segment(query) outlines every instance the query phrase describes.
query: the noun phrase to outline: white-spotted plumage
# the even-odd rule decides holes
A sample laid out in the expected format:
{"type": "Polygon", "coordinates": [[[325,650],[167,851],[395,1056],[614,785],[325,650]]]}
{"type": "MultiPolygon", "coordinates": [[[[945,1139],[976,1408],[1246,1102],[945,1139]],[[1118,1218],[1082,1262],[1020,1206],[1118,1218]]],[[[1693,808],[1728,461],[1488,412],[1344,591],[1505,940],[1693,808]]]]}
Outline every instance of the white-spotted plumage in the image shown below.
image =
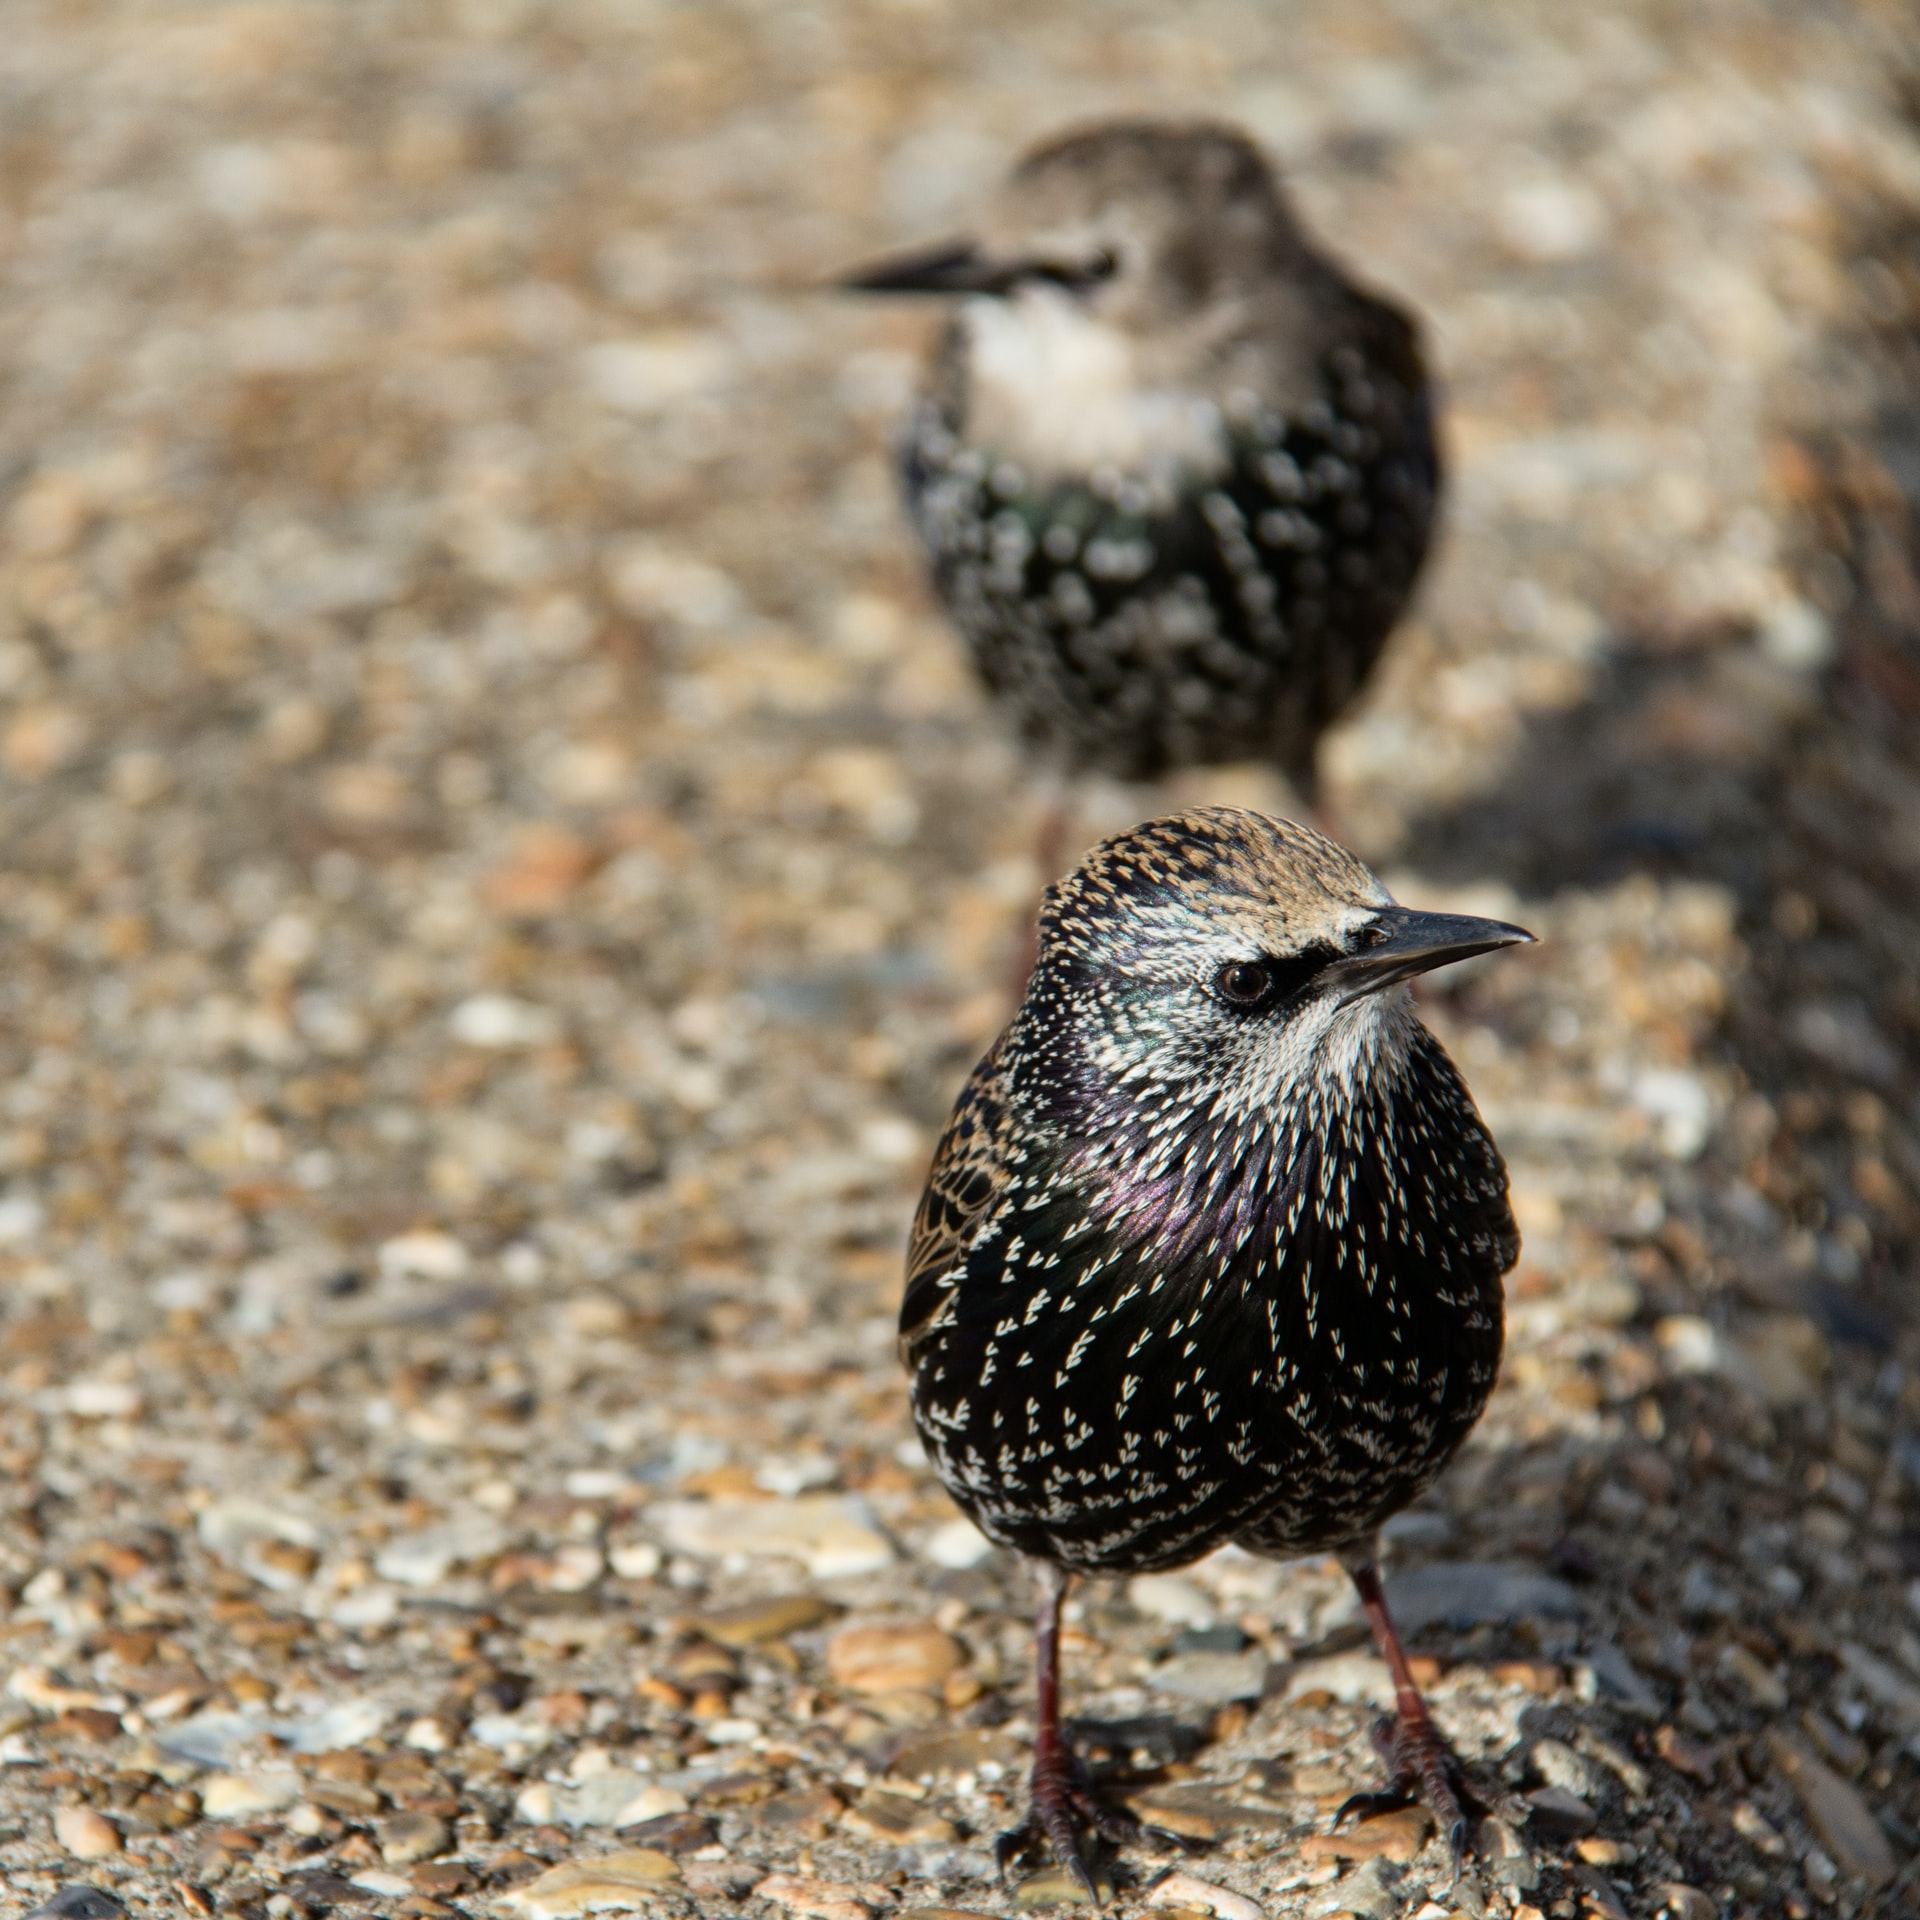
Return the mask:
{"type": "Polygon", "coordinates": [[[1181,765],[1272,755],[1306,786],[1320,733],[1353,699],[1410,596],[1427,550],[1440,484],[1432,399],[1415,324],[1400,307],[1361,286],[1305,233],[1271,169],[1246,137],[1223,126],[1121,121],[1067,135],[1028,154],[988,209],[978,253],[915,272],[878,269],[853,284],[972,292],[955,309],[901,442],[905,496],[943,598],[989,686],[1036,745],[1067,766],[1141,779],[1181,765]]]}
{"type": "Polygon", "coordinates": [[[1381,928],[1406,918],[1363,867],[1308,830],[1227,810],[1199,810],[1110,841],[1050,895],[1027,1001],[961,1096],[917,1222],[902,1324],[921,1434],[946,1486],[992,1539],[1071,1566],[1138,1570],[1178,1564],[1229,1538],[1275,1554],[1337,1547],[1362,1538],[1433,1480],[1479,1414],[1498,1368],[1502,1277],[1517,1248],[1502,1164],[1457,1074],[1398,986],[1348,991],[1381,928]],[[1251,1013],[1221,1003],[1222,970],[1257,963],[1277,984],[1273,1002],[1251,1013]]]}

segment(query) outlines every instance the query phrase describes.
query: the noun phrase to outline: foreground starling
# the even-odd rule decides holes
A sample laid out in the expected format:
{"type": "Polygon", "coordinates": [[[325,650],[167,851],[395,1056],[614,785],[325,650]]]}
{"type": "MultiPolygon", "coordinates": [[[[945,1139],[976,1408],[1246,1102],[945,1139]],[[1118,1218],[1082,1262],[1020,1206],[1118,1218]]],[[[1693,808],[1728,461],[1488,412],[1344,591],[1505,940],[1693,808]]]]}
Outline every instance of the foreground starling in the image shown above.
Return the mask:
{"type": "Polygon", "coordinates": [[[1031,738],[1062,768],[1147,780],[1175,767],[1257,757],[1277,759],[1303,795],[1311,795],[1317,738],[1355,696],[1408,598],[1427,548],[1439,480],[1430,391],[1413,322],[1400,308],[1358,286],[1304,233],[1272,172],[1249,139],[1223,126],[1121,122],[1072,133],[1027,155],[988,212],[980,237],[878,264],[846,278],[855,289],[960,295],[903,441],[904,492],[943,597],[988,684],[1031,738]]]}
{"type": "Polygon", "coordinates": [[[1432,1483],[1480,1416],[1501,1358],[1503,1276],[1519,1251],[1503,1164],[1454,1066],[1418,1019],[1403,983],[1417,973],[1532,937],[1507,923],[1404,910],[1346,851],[1304,826],[1216,807],[1149,823],[1100,846],[1046,898],[1037,963],[1022,1006],[959,1096],[914,1224],[900,1328],[917,1426],[946,1488],[989,1537],[1034,1559],[1040,1572],[1039,1699],[1031,1814],[1001,1854],[1042,1837],[1091,1889],[1077,1827],[1124,1837],[1132,1825],[1094,1803],[1059,1730],[1058,1607],[1073,1570],[1134,1573],[1184,1564],[1229,1541],[1270,1557],[1334,1551],[1349,1569],[1397,1688],[1390,1794],[1425,1793],[1458,1853],[1466,1833],[1456,1761],[1425,1710],[1385,1606],[1374,1560],[1377,1528],[1432,1483]]]}

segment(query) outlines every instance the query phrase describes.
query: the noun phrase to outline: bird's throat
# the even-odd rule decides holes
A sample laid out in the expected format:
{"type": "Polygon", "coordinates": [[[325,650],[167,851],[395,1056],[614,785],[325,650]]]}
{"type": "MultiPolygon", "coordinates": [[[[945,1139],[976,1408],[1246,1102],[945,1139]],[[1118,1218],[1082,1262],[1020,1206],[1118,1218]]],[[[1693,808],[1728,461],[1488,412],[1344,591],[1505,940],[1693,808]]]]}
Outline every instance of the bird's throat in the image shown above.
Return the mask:
{"type": "Polygon", "coordinates": [[[1227,468],[1231,450],[1219,407],[1200,392],[1156,385],[1142,379],[1135,344],[1124,331],[1088,315],[1073,297],[1057,289],[1035,286],[1007,297],[975,299],[964,311],[968,350],[967,441],[1019,466],[1037,486],[1087,478],[1103,470],[1158,490],[1215,477],[1227,468]]]}

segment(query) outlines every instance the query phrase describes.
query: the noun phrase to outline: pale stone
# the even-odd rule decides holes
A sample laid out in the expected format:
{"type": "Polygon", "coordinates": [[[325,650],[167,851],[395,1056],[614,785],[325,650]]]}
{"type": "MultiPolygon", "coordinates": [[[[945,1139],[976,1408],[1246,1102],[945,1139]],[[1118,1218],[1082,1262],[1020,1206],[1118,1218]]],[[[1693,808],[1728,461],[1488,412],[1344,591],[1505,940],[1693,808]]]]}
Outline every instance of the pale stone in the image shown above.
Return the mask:
{"type": "Polygon", "coordinates": [[[760,1881],[752,1890],[754,1897],[771,1901],[808,1920],[869,1920],[875,1907],[889,1903],[886,1889],[861,1883],[848,1884],[819,1880],[799,1874],[776,1873],[760,1881]]]}
{"type": "Polygon", "coordinates": [[[532,1715],[523,1713],[507,1714],[495,1713],[476,1717],[468,1727],[469,1736],[479,1743],[507,1753],[527,1753],[539,1751],[554,1743],[557,1736],[553,1728],[532,1715]]]}
{"type": "Polygon", "coordinates": [[[499,1520],[482,1512],[467,1512],[413,1535],[403,1536],[384,1545],[375,1558],[375,1571],[382,1579],[416,1587],[432,1587],[445,1579],[455,1565],[486,1561],[503,1551],[509,1538],[499,1520]]]}
{"type": "Polygon", "coordinates": [[[521,1791],[514,1805],[519,1818],[531,1824],[557,1824],[577,1829],[616,1829],[689,1809],[686,1796],[629,1769],[610,1767],[567,1787],[537,1781],[521,1791]]]}
{"type": "Polygon", "coordinates": [[[1300,1846],[1301,1858],[1361,1861],[1378,1858],[1404,1863],[1417,1857],[1433,1828],[1433,1817],[1425,1807],[1416,1806],[1397,1809],[1332,1832],[1306,1835],[1300,1846]]]}
{"type": "Polygon", "coordinates": [[[581,363],[586,382],[597,398],[623,413],[650,414],[687,398],[717,391],[728,382],[733,367],[724,342],[713,336],[683,329],[670,329],[624,340],[603,342],[587,349],[581,363]]]}
{"type": "Polygon", "coordinates": [[[981,1564],[995,1551],[994,1544],[969,1520],[962,1517],[946,1522],[932,1533],[921,1546],[923,1556],[937,1566],[950,1569],[965,1569],[981,1564]]]}
{"type": "Polygon", "coordinates": [[[844,1495],[812,1494],[783,1500],[724,1497],[706,1501],[680,1500],[657,1503],[648,1512],[649,1521],[673,1551],[711,1558],[740,1553],[752,1556],[783,1556],[800,1560],[816,1578],[836,1578],[874,1572],[894,1562],[893,1545],[875,1524],[862,1502],[844,1495]]]}
{"type": "Polygon", "coordinates": [[[1636,1076],[1630,1089],[1633,1103],[1653,1121],[1656,1139],[1662,1151],[1671,1159],[1694,1160],[1704,1149],[1711,1134],[1715,1108],[1712,1092],[1698,1075],[1674,1068],[1647,1069],[1636,1076]]]}
{"type": "Polygon", "coordinates": [[[1222,1705],[1232,1701],[1256,1699],[1262,1692],[1268,1663],[1265,1653],[1256,1650],[1242,1653],[1200,1652],[1176,1655],[1154,1668],[1148,1677],[1155,1690],[1204,1705],[1222,1705]]]}
{"type": "Polygon", "coordinates": [[[608,1562],[614,1574],[621,1579],[646,1580],[657,1574],[663,1563],[664,1557],[659,1547],[651,1542],[631,1542],[611,1547],[607,1553],[608,1562]]]}
{"type": "Polygon", "coordinates": [[[656,1895],[680,1882],[680,1870],[671,1857],[654,1849],[631,1849],[592,1860],[564,1862],[502,1897],[499,1904],[516,1908],[531,1920],[570,1920],[571,1916],[606,1910],[630,1910],[648,1906],[656,1895]]]}
{"type": "Polygon", "coordinates": [[[1718,1371],[1724,1363],[1724,1348],[1712,1324],[1698,1315],[1671,1315],[1658,1320],[1654,1329],[1655,1339],[1669,1368],[1680,1374],[1704,1374],[1718,1371]]]}
{"type": "Polygon", "coordinates": [[[1216,1915],[1218,1920],[1265,1920],[1264,1910],[1253,1900],[1184,1872],[1175,1872],[1157,1883],[1145,1897],[1151,1906],[1198,1908],[1216,1915]]]}
{"type": "Polygon", "coordinates": [[[1020,1911],[1032,1911],[1057,1906],[1094,1907],[1100,1904],[1071,1872],[1061,1867],[1053,1867],[1042,1871],[1019,1884],[1014,1891],[1014,1904],[1020,1911]]]}
{"type": "Polygon", "coordinates": [[[233,1818],[251,1814],[276,1811],[291,1806],[302,1797],[303,1784],[299,1775],[291,1769],[264,1769],[244,1774],[215,1774],[200,1787],[203,1812],[210,1818],[233,1818]]]}
{"type": "Polygon", "coordinates": [[[1395,1696],[1392,1680],[1384,1661],[1371,1654],[1356,1651],[1303,1662],[1288,1673],[1285,1684],[1285,1697],[1291,1702],[1311,1693],[1323,1693],[1346,1704],[1365,1702],[1390,1706],[1395,1696]]]}
{"type": "Polygon", "coordinates": [[[837,1683],[855,1692],[874,1695],[930,1690],[965,1663],[965,1651],[950,1635],[928,1622],[852,1626],[835,1635],[826,1648],[828,1668],[837,1683]]]}
{"type": "Polygon", "coordinates": [[[1525,260],[1546,263],[1570,261],[1593,253],[1606,238],[1609,223],[1606,205],[1590,187],[1574,177],[1544,175],[1508,186],[1498,203],[1497,230],[1504,245],[1525,260]]]}
{"type": "Polygon", "coordinates": [[[394,1279],[417,1278],[435,1280],[456,1280],[465,1277],[471,1268],[471,1258],[464,1246],[449,1234],[431,1229],[419,1229],[390,1238],[379,1247],[377,1258],[383,1276],[394,1279]]]}
{"type": "Polygon", "coordinates": [[[1562,1789],[1589,1801],[1602,1798],[1606,1790],[1605,1777],[1597,1766],[1561,1741],[1542,1738],[1533,1744],[1529,1757],[1534,1770],[1546,1785],[1562,1789]]]}
{"type": "Polygon", "coordinates": [[[82,1379],[70,1383],[64,1390],[66,1410],[83,1418],[130,1418],[139,1412],[144,1402],[138,1388],[129,1382],[97,1379],[82,1379]]]}
{"type": "Polygon", "coordinates": [[[32,1706],[55,1713],[77,1710],[121,1710],[126,1703],[121,1696],[62,1685],[43,1667],[23,1666],[14,1671],[7,1684],[6,1693],[32,1706]]]}
{"type": "Polygon", "coordinates": [[[59,1807],[55,1812],[53,1823],[56,1840],[67,1852],[77,1858],[87,1860],[103,1859],[117,1855],[122,1851],[121,1835],[111,1822],[93,1808],[82,1804],[59,1807]]]}
{"type": "Polygon", "coordinates": [[[409,1878],[392,1872],[372,1868],[360,1870],[351,1877],[350,1885],[389,1898],[404,1897],[413,1892],[413,1883],[409,1878]]]}
{"type": "Polygon", "coordinates": [[[201,1544],[213,1552],[232,1559],[260,1542],[271,1540],[310,1548],[319,1546],[322,1535],[313,1523],[281,1505],[243,1495],[217,1500],[201,1510],[195,1524],[201,1544]]]}
{"type": "Polygon", "coordinates": [[[1204,1629],[1213,1626],[1218,1618],[1218,1609],[1197,1582],[1181,1572],[1137,1575],[1128,1582],[1126,1592],[1129,1603],[1137,1610],[1172,1627],[1204,1629]]]}
{"type": "Polygon", "coordinates": [[[501,993],[475,995],[457,1005],[449,1019],[449,1030],[457,1041],[482,1049],[504,1051],[546,1045],[559,1037],[560,1022],[552,1010],[501,993]]]}

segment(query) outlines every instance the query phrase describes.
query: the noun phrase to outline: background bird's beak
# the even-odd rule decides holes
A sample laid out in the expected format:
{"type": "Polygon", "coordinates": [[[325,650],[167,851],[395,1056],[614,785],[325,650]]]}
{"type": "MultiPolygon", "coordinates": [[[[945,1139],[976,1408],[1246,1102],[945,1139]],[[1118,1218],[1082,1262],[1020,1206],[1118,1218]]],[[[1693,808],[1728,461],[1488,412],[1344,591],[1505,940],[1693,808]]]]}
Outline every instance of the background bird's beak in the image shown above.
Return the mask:
{"type": "Polygon", "coordinates": [[[1535,936],[1518,926],[1490,919],[1416,911],[1393,905],[1379,912],[1372,925],[1373,945],[1332,965],[1327,972],[1339,989],[1343,1004],[1430,970],[1510,945],[1533,943],[1535,936]]]}
{"type": "Polygon", "coordinates": [[[1020,266],[991,259],[971,240],[960,240],[877,261],[843,274],[836,283],[844,290],[886,293],[919,293],[948,294],[1004,292],[1019,277],[1020,266]]]}

